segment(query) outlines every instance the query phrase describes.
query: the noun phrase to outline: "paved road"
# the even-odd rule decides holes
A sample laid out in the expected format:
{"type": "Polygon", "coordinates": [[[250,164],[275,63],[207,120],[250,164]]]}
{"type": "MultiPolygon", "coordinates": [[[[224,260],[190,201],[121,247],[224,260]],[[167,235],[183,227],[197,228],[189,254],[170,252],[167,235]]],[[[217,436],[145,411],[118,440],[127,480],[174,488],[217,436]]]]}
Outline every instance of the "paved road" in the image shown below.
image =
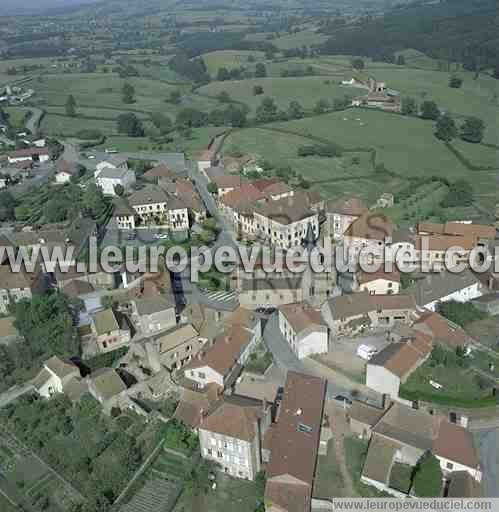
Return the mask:
{"type": "MultiPolygon", "coordinates": [[[[272,314],[266,323],[263,333],[263,338],[266,345],[272,354],[275,364],[280,370],[287,371],[289,370],[311,375],[324,377],[321,373],[312,369],[312,366],[306,365],[301,361],[297,357],[293,352],[279,330],[277,314],[272,314]]],[[[343,385],[340,385],[332,379],[328,379],[326,398],[328,400],[333,400],[335,396],[342,395],[352,397],[354,390],[356,395],[355,399],[372,403],[372,397],[365,396],[359,392],[359,385],[352,381],[350,385],[347,385],[348,379],[344,378],[342,381],[343,385]]]]}
{"type": "Polygon", "coordinates": [[[499,497],[499,473],[498,469],[499,461],[499,429],[492,429],[480,431],[474,433],[475,441],[477,447],[479,451],[483,474],[482,484],[485,497],[499,497]]]}
{"type": "Polygon", "coordinates": [[[33,135],[37,135],[38,134],[40,122],[43,112],[41,109],[30,107],[30,109],[32,113],[30,117],[28,119],[26,123],[26,127],[33,135]]]}

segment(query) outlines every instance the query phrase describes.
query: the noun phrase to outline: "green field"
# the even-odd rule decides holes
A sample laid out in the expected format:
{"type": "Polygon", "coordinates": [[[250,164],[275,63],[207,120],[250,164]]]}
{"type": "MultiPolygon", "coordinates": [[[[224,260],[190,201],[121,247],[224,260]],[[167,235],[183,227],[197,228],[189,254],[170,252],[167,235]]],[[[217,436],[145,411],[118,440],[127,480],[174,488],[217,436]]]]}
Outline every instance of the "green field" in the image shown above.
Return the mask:
{"type": "Polygon", "coordinates": [[[179,87],[155,80],[140,78],[121,79],[115,74],[94,74],[74,74],[52,75],[46,76],[41,84],[37,84],[37,95],[50,106],[63,106],[69,94],[75,96],[77,107],[99,108],[111,110],[136,112],[148,114],[154,112],[160,112],[173,116],[181,109],[185,107],[197,108],[203,110],[210,110],[219,105],[217,101],[195,95],[185,95],[181,104],[174,105],[165,101],[173,90],[179,87]],[[127,81],[135,88],[135,102],[130,105],[123,102],[122,88],[127,81]]]}
{"type": "Polygon", "coordinates": [[[41,125],[42,132],[52,135],[71,136],[75,136],[78,131],[87,129],[98,130],[105,135],[118,133],[117,132],[116,122],[112,120],[105,120],[86,119],[78,117],[68,117],[48,114],[44,116],[41,125]]]}
{"type": "Polygon", "coordinates": [[[388,87],[399,90],[403,96],[412,96],[419,102],[426,100],[434,100],[440,108],[450,111],[456,118],[472,115],[483,119],[486,124],[486,129],[484,141],[497,144],[499,139],[499,101],[496,96],[499,92],[499,82],[483,74],[475,81],[473,73],[461,71],[457,74],[464,79],[461,89],[451,89],[448,84],[451,73],[414,69],[403,67],[392,66],[385,69],[374,72],[375,77],[379,80],[386,82],[388,87]]]}
{"type": "Polygon", "coordinates": [[[285,49],[295,48],[304,46],[309,46],[321,44],[327,40],[328,36],[323,35],[316,32],[312,30],[305,30],[294,33],[286,35],[272,40],[271,42],[278,48],[282,50],[285,49]]]}
{"type": "Polygon", "coordinates": [[[251,155],[255,158],[267,160],[276,167],[289,165],[301,173],[312,182],[335,180],[339,181],[353,177],[370,175],[369,153],[346,153],[342,158],[298,157],[297,150],[300,146],[309,145],[311,141],[301,136],[278,132],[261,128],[251,128],[231,133],[226,140],[225,147],[226,155],[239,151],[251,155]],[[354,157],[360,158],[360,163],[355,165],[351,163],[354,157]]]}
{"type": "Polygon", "coordinates": [[[246,51],[225,50],[221,51],[215,51],[201,55],[205,63],[211,76],[216,76],[218,69],[224,67],[228,69],[237,68],[243,66],[249,68],[254,68],[255,63],[248,62],[248,57],[251,55],[255,57],[256,61],[261,61],[264,56],[263,52],[255,51],[246,51]]]}
{"type": "MultiPolygon", "coordinates": [[[[477,171],[471,175],[469,171],[444,144],[435,138],[433,123],[417,119],[375,110],[351,109],[347,111],[282,123],[276,123],[271,126],[289,130],[299,133],[323,138],[347,147],[369,147],[377,150],[377,163],[382,162],[391,171],[402,177],[440,176],[452,180],[463,178],[470,180],[478,194],[489,194],[494,171],[489,172],[477,171]]],[[[483,148],[487,152],[494,152],[493,148],[483,148]]]]}
{"type": "Polygon", "coordinates": [[[254,111],[261,102],[263,97],[268,96],[274,98],[279,107],[286,108],[290,101],[298,101],[307,109],[311,109],[319,99],[326,99],[332,103],[335,98],[342,98],[346,95],[352,97],[359,94],[359,90],[349,87],[343,87],[331,81],[331,76],[317,77],[279,78],[270,77],[237,81],[213,82],[203,87],[199,91],[210,96],[215,97],[223,91],[227,92],[232,99],[245,103],[254,111]],[[265,94],[257,96],[252,95],[254,85],[262,85],[265,94]]]}

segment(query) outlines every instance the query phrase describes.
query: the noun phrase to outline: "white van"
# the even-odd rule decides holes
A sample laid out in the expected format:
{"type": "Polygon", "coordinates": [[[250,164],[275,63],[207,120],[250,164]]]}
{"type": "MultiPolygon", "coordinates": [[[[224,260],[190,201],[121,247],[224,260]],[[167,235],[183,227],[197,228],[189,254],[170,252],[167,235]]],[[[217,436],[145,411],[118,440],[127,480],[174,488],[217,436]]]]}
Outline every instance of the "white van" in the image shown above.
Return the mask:
{"type": "Polygon", "coordinates": [[[369,360],[378,352],[376,348],[368,345],[360,345],[357,349],[357,355],[361,358],[367,361],[369,360]]]}

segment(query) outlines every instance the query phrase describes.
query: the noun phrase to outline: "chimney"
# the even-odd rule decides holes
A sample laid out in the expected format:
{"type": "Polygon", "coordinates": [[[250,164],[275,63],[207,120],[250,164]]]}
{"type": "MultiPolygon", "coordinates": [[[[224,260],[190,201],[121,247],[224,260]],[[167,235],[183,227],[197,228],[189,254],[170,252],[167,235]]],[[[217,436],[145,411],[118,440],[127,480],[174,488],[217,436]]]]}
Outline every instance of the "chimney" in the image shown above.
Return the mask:
{"type": "Polygon", "coordinates": [[[204,410],[202,407],[200,410],[200,419],[199,424],[202,425],[204,421],[204,410]]]}
{"type": "Polygon", "coordinates": [[[228,344],[231,342],[232,338],[230,336],[226,336],[225,339],[225,343],[228,344]]]}

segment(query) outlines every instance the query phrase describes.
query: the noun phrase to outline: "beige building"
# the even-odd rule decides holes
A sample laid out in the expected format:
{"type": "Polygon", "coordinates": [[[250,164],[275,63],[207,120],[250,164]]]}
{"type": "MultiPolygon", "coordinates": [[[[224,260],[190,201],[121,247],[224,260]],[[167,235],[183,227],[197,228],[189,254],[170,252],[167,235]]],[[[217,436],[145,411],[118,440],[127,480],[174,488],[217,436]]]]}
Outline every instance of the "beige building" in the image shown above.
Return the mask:
{"type": "Polygon", "coordinates": [[[100,352],[109,352],[117,349],[129,344],[131,340],[131,331],[127,320],[124,315],[112,309],[108,309],[103,311],[98,312],[93,315],[91,323],[92,332],[95,337],[100,352]]]}
{"type": "Polygon", "coordinates": [[[254,211],[254,215],[255,237],[273,246],[285,248],[289,248],[301,245],[310,226],[317,239],[319,235],[319,220],[318,213],[310,209],[308,202],[301,196],[293,195],[293,196],[271,201],[256,205],[254,211]]]}
{"type": "Polygon", "coordinates": [[[335,201],[328,201],[325,206],[326,215],[327,221],[326,226],[327,230],[327,234],[335,240],[339,241],[343,240],[343,236],[345,232],[355,220],[368,212],[368,208],[361,199],[353,197],[348,199],[343,199],[335,201]]]}
{"type": "Polygon", "coordinates": [[[364,406],[363,419],[357,417],[358,409],[349,413],[362,421],[375,421],[369,426],[371,431],[369,448],[362,472],[361,481],[378,489],[398,497],[406,497],[404,493],[390,487],[390,476],[394,463],[401,463],[414,467],[430,452],[438,459],[445,479],[451,480],[454,473],[465,471],[475,482],[481,482],[482,476],[478,454],[471,433],[462,427],[450,422],[442,416],[429,414],[425,411],[413,409],[400,403],[393,403],[387,410],[382,412],[381,418],[377,419],[381,410],[370,407],[371,412],[368,416],[365,411],[370,406],[364,406]]]}
{"type": "Polygon", "coordinates": [[[72,363],[65,362],[56,356],[54,356],[44,362],[42,370],[31,382],[36,391],[41,397],[49,399],[54,395],[59,393],[63,393],[72,380],[81,380],[79,368],[72,363]]]}
{"type": "Polygon", "coordinates": [[[9,313],[9,307],[23,299],[31,299],[35,293],[42,293],[45,288],[45,280],[40,268],[37,268],[36,272],[30,273],[23,271],[14,273],[9,264],[0,266],[0,314],[5,315],[9,313]]]}
{"type": "Polygon", "coordinates": [[[226,321],[223,332],[216,337],[212,345],[199,353],[185,368],[184,375],[193,382],[201,389],[212,383],[226,389],[232,386],[250,355],[254,350],[261,339],[261,321],[253,312],[243,308],[238,308],[226,321]]]}
{"type": "Polygon", "coordinates": [[[399,294],[401,286],[401,281],[400,274],[396,269],[392,272],[385,272],[382,267],[377,271],[372,273],[364,272],[360,269],[356,272],[346,272],[338,275],[338,284],[345,293],[362,292],[367,292],[372,295],[386,295],[399,294]]]}
{"type": "Polygon", "coordinates": [[[215,405],[201,420],[199,427],[200,446],[202,457],[220,465],[224,473],[243,479],[254,480],[262,465],[261,457],[263,438],[270,425],[271,419],[271,411],[267,404],[245,398],[226,397],[215,405]]]}
{"type": "Polygon", "coordinates": [[[187,207],[179,198],[169,195],[160,188],[148,185],[142,189],[136,191],[128,197],[128,203],[136,213],[135,218],[135,226],[146,225],[150,225],[161,226],[176,231],[185,231],[189,229],[189,216],[187,207]]]}
{"type": "MultiPolygon", "coordinates": [[[[160,366],[172,370],[178,370],[188,364],[196,356],[203,346],[205,341],[199,335],[192,325],[188,324],[164,334],[155,340],[152,350],[148,348],[149,357],[149,361],[156,360],[160,366]]],[[[157,371],[157,364],[152,364],[153,371],[157,371]]]]}
{"type": "Polygon", "coordinates": [[[150,336],[172,328],[176,326],[176,310],[175,301],[165,296],[157,296],[155,297],[148,297],[137,299],[132,301],[132,318],[139,331],[145,336],[150,336]]]}
{"type": "Polygon", "coordinates": [[[351,335],[373,329],[388,329],[396,323],[410,324],[415,318],[416,306],[414,298],[409,295],[372,295],[367,292],[361,292],[332,298],[323,304],[321,311],[323,316],[334,336],[351,335]]]}
{"type": "Polygon", "coordinates": [[[316,354],[328,353],[328,328],[323,320],[320,312],[302,304],[289,304],[291,305],[280,306],[278,311],[279,319],[279,328],[281,333],[288,343],[295,355],[300,359],[316,354]]]}

